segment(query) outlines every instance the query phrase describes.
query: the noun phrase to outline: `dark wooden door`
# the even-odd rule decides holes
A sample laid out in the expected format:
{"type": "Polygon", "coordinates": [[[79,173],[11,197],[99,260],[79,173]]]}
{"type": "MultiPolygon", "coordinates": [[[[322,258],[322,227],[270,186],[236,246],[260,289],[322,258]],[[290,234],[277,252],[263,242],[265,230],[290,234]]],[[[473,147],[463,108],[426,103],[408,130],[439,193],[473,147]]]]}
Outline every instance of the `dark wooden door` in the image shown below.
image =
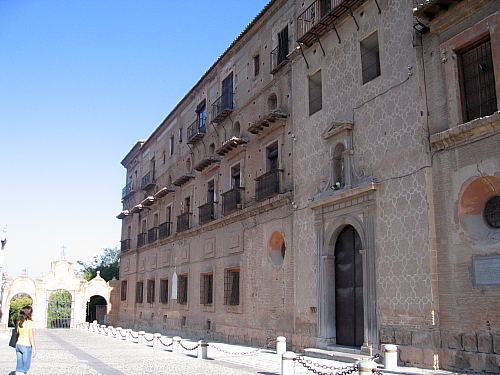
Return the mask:
{"type": "Polygon", "coordinates": [[[221,111],[234,108],[233,107],[233,73],[231,73],[223,80],[222,85],[222,102],[221,104],[222,106],[221,111]]]}
{"type": "Polygon", "coordinates": [[[335,247],[335,300],[336,322],[336,342],[338,345],[355,346],[360,347],[363,343],[364,334],[363,299],[363,285],[362,256],[359,251],[361,248],[361,241],[359,236],[355,229],[350,225],[343,229],[338,238],[335,247]]]}

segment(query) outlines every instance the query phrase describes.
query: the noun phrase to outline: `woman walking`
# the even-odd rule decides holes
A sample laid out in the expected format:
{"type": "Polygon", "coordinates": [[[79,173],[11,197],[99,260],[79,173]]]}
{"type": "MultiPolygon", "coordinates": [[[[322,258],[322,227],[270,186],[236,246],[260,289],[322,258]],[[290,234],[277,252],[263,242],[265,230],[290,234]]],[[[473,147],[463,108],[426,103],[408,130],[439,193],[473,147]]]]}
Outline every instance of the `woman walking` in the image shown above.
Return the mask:
{"type": "Polygon", "coordinates": [[[19,335],[16,347],[17,364],[16,367],[16,375],[27,374],[30,368],[32,357],[36,357],[36,349],[34,335],[34,327],[32,319],[32,306],[26,306],[20,310],[17,325],[19,335]]]}

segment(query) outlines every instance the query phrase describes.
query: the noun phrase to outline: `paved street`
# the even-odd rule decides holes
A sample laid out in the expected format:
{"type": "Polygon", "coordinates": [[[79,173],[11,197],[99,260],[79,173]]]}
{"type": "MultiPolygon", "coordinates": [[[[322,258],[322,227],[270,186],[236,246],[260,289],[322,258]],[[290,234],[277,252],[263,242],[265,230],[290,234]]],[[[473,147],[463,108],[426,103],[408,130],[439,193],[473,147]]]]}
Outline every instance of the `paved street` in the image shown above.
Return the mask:
{"type": "MultiPolygon", "coordinates": [[[[196,359],[196,351],[187,351],[183,349],[179,354],[164,350],[157,350],[150,347],[80,330],[37,330],[36,336],[39,353],[33,361],[30,375],[94,375],[183,374],[260,374],[265,375],[280,374],[280,360],[272,350],[262,350],[257,352],[252,348],[234,345],[216,344],[217,350],[209,346],[208,360],[196,359]],[[246,353],[240,355],[234,353],[246,353]]],[[[14,375],[15,365],[15,350],[8,347],[8,335],[4,333],[0,335],[0,375],[14,375]]],[[[453,374],[449,372],[405,368],[400,368],[395,374],[453,374]]],[[[316,364],[331,366],[345,366],[349,364],[327,360],[311,359],[316,364]]],[[[295,374],[300,375],[313,374],[296,363],[295,374]]],[[[183,344],[188,348],[193,347],[196,343],[182,340],[183,344]]]]}

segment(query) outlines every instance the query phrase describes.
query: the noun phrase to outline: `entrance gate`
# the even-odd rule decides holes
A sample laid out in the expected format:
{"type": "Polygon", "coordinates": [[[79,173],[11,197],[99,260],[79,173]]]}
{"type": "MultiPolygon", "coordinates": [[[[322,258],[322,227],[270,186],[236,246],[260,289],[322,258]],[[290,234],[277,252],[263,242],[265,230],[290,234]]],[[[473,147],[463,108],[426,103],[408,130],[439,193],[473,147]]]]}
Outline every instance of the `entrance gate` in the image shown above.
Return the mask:
{"type": "Polygon", "coordinates": [[[47,328],[70,328],[72,324],[73,311],[72,294],[65,290],[57,290],[50,295],[47,305],[47,328]]]}

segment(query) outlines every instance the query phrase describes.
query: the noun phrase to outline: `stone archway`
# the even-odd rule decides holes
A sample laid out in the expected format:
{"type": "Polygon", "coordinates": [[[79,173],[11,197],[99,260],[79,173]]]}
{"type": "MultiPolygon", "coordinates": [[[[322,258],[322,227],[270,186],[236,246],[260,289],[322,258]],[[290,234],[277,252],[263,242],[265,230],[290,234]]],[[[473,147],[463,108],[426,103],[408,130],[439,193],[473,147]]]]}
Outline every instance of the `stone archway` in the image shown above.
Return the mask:
{"type": "Polygon", "coordinates": [[[2,325],[7,325],[9,308],[11,299],[17,294],[22,293],[30,295],[33,300],[33,319],[37,328],[43,328],[47,327],[48,312],[48,302],[51,295],[57,291],[63,289],[69,292],[72,297],[72,313],[70,326],[73,327],[77,324],[85,322],[87,302],[94,294],[100,296],[106,300],[106,307],[108,316],[111,309],[110,298],[113,287],[98,275],[90,281],[85,280],[76,276],[73,267],[73,263],[63,259],[51,262],[51,270],[46,276],[34,279],[24,274],[14,278],[8,277],[5,281],[1,297],[2,301],[1,321],[2,325]]]}

